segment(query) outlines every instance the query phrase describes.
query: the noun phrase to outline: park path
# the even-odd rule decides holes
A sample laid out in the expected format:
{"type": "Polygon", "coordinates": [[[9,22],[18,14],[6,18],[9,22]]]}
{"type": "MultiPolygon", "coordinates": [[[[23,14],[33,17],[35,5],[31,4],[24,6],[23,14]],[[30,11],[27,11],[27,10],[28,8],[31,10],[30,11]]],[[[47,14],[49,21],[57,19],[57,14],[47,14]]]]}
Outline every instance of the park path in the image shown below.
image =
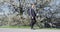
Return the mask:
{"type": "Polygon", "coordinates": [[[0,32],[60,32],[60,28],[58,31],[58,29],[54,30],[56,29],[38,29],[34,30],[30,29],[26,29],[16,28],[0,28],[0,32]]]}

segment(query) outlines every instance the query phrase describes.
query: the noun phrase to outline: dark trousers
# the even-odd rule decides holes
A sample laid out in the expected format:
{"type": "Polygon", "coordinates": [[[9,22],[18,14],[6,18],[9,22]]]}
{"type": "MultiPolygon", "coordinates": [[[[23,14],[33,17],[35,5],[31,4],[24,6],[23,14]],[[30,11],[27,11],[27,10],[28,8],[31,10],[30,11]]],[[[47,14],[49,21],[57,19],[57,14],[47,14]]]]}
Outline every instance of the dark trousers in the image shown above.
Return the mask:
{"type": "Polygon", "coordinates": [[[31,30],[36,22],[36,18],[34,17],[32,18],[31,19],[31,24],[30,22],[31,30]]]}

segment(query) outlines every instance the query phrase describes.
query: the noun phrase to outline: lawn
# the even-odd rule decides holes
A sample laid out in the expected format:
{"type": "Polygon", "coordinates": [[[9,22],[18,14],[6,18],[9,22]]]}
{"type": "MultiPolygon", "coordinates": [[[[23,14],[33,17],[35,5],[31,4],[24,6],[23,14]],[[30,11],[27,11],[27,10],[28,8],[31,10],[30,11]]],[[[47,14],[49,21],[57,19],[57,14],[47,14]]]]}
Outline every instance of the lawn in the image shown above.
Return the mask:
{"type": "MultiPolygon", "coordinates": [[[[20,28],[24,29],[27,28],[25,29],[30,29],[30,26],[0,26],[0,28],[20,28]]],[[[48,29],[51,30],[49,29],[53,30],[60,29],[60,28],[39,28],[42,29],[48,29]]],[[[38,27],[34,27],[34,28],[39,29],[38,27]]]]}
{"type": "Polygon", "coordinates": [[[31,28],[28,26],[0,26],[0,28],[31,28]]]}

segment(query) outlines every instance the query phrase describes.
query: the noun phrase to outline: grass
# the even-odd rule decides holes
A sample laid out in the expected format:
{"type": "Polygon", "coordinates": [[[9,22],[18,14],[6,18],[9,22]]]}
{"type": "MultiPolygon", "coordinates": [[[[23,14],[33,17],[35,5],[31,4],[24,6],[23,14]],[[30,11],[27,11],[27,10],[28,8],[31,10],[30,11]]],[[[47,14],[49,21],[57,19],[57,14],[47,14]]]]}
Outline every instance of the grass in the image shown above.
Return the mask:
{"type": "Polygon", "coordinates": [[[31,28],[28,26],[0,26],[0,28],[31,28]]]}
{"type": "MultiPolygon", "coordinates": [[[[21,28],[26,29],[24,28],[28,29],[26,28],[30,29],[30,26],[0,26],[0,28],[21,28]]],[[[39,28],[42,29],[47,29],[51,30],[49,29],[54,30],[58,30],[56,29],[60,30],[60,28],[39,28]]],[[[34,27],[37,29],[40,29],[36,27],[34,27]]]]}

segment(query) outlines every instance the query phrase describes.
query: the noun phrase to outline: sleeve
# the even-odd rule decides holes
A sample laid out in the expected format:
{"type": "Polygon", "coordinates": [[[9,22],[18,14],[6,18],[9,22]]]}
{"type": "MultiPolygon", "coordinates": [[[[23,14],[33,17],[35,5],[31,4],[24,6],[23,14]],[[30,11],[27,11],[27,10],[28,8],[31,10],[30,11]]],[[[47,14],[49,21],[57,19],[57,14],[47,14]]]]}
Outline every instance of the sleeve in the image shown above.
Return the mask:
{"type": "Polygon", "coordinates": [[[36,17],[36,13],[35,11],[35,15],[36,17]]]}

